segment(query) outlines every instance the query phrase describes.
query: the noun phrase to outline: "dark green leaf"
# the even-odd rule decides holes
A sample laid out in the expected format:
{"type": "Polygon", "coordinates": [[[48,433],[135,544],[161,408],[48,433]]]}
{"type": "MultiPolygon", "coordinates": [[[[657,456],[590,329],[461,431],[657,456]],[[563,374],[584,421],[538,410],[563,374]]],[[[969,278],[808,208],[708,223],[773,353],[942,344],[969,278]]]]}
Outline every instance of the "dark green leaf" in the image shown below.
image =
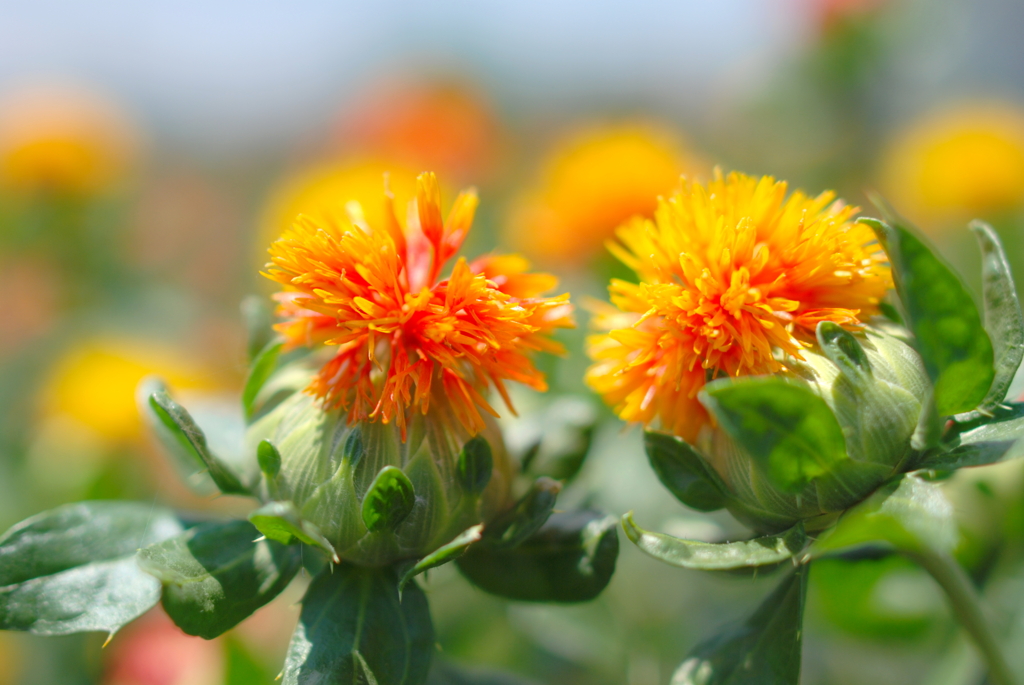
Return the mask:
{"type": "Polygon", "coordinates": [[[485,528],[483,543],[490,547],[512,548],[538,531],[548,519],[553,510],[557,496],[562,486],[557,482],[542,476],[535,481],[528,492],[507,512],[498,517],[485,528]]]}
{"type": "Polygon", "coordinates": [[[723,508],[729,501],[728,489],[708,462],[691,446],[680,438],[670,435],[646,430],[644,436],[645,449],[651,465],[662,484],[678,499],[684,504],[699,511],[713,511],[723,508]]]}
{"type": "Polygon", "coordinates": [[[985,328],[993,344],[995,374],[991,388],[979,407],[983,411],[989,410],[1002,403],[1012,380],[1024,356],[1024,319],[1009,264],[998,236],[988,224],[975,220],[969,225],[978,240],[983,256],[982,266],[985,328]]]}
{"type": "Polygon", "coordinates": [[[627,537],[643,551],[653,557],[679,567],[703,570],[727,570],[776,564],[791,558],[802,550],[806,544],[807,539],[802,523],[782,534],[756,538],[746,541],[726,543],[711,543],[681,539],[663,534],[645,531],[636,525],[630,512],[623,516],[622,521],[627,537]]]}
{"type": "Polygon", "coordinates": [[[799,681],[801,663],[802,625],[807,583],[808,569],[807,565],[799,567],[779,585],[776,589],[746,621],[697,646],[672,677],[672,685],[796,685],[799,681]]]}
{"type": "Polygon", "coordinates": [[[799,493],[813,479],[827,474],[838,464],[847,459],[843,432],[836,418],[825,401],[808,388],[778,377],[750,377],[739,379],[721,379],[708,384],[700,394],[700,399],[730,436],[751,455],[755,462],[778,488],[786,492],[799,493]]]}
{"type": "Polygon", "coordinates": [[[934,384],[935,407],[939,415],[946,416],[972,410],[986,397],[994,376],[992,346],[972,297],[954,271],[930,249],[923,238],[887,210],[889,223],[868,219],[861,220],[872,227],[889,256],[896,289],[905,310],[908,325],[915,338],[915,345],[934,384]]]}
{"type": "Polygon", "coordinates": [[[250,360],[254,359],[264,349],[271,340],[274,334],[272,327],[273,318],[270,306],[265,297],[251,295],[243,299],[241,306],[241,310],[247,333],[247,352],[250,360]]]}
{"type": "Polygon", "coordinates": [[[388,530],[393,531],[411,512],[415,503],[415,493],[412,483],[402,470],[394,466],[384,466],[372,482],[363,500],[362,507],[362,518],[368,530],[374,532],[388,530]]]}
{"type": "Polygon", "coordinates": [[[491,447],[487,440],[481,435],[477,435],[465,443],[460,453],[457,465],[457,473],[460,481],[467,492],[474,494],[481,494],[491,479],[493,468],[493,459],[491,447]]]}
{"type": "Polygon", "coordinates": [[[464,531],[454,539],[418,561],[401,575],[399,585],[400,592],[413,577],[427,570],[452,561],[463,554],[473,544],[479,541],[483,534],[483,524],[478,524],[464,531]]]}
{"type": "Polygon", "coordinates": [[[845,514],[836,527],[822,534],[809,549],[812,556],[820,556],[842,549],[878,543],[887,543],[900,551],[915,552],[926,550],[948,552],[955,546],[958,535],[952,507],[938,485],[928,483],[909,473],[892,480],[881,488],[867,500],[845,514]]]}
{"type": "Polygon", "coordinates": [[[137,566],[133,555],[139,547],[156,543],[181,533],[182,525],[167,509],[146,504],[96,501],[66,505],[30,518],[14,526],[0,538],[0,629],[24,630],[43,635],[60,635],[77,632],[100,631],[112,633],[159,602],[159,583],[137,566]]]}
{"type": "Polygon", "coordinates": [[[259,392],[276,368],[283,343],[271,341],[264,347],[252,361],[248,376],[244,385],[241,398],[246,419],[252,419],[255,401],[259,392]]]}
{"type": "Polygon", "coordinates": [[[290,502],[271,502],[250,513],[248,519],[267,538],[287,545],[294,538],[302,542],[319,548],[335,561],[340,560],[333,546],[316,525],[303,519],[294,505],[290,502]]]}
{"type": "Polygon", "coordinates": [[[246,495],[251,493],[242,483],[238,477],[219,459],[209,451],[205,436],[202,431],[185,409],[169,397],[165,391],[159,391],[152,394],[149,399],[149,405],[166,430],[168,439],[164,442],[169,449],[176,449],[186,453],[191,452],[199,462],[207,468],[210,476],[222,493],[246,495]]]}
{"type": "Polygon", "coordinates": [[[138,552],[139,566],[164,584],[163,605],[168,614],[185,633],[211,639],[225,632],[278,595],[288,584],[300,568],[300,548],[268,540],[254,541],[260,534],[248,521],[232,521],[224,523],[206,523],[191,529],[181,535],[142,549],[138,552]]]}
{"type": "Polygon", "coordinates": [[[331,571],[324,571],[313,580],[303,600],[303,609],[286,658],[282,685],[368,685],[420,685],[426,681],[434,648],[434,633],[425,596],[416,583],[410,583],[399,598],[397,577],[392,569],[372,569],[341,563],[331,571]]]}
{"type": "Polygon", "coordinates": [[[578,602],[593,599],[604,589],[613,574],[618,553],[617,520],[593,510],[554,514],[536,533],[513,548],[496,548],[479,545],[473,547],[456,562],[463,574],[477,586],[494,594],[516,600],[550,602],[578,602]]]}

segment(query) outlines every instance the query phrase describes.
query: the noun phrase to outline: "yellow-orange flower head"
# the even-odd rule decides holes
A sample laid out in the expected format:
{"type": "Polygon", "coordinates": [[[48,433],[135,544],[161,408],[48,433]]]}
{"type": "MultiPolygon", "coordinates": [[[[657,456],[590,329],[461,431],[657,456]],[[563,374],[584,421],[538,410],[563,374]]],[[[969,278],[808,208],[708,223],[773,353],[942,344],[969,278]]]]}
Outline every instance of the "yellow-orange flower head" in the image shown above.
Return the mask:
{"type": "Polygon", "coordinates": [[[446,278],[441,277],[446,263],[455,256],[470,228],[478,198],[472,190],[459,195],[446,220],[442,219],[439,185],[433,173],[419,176],[417,194],[405,226],[398,221],[387,193],[384,225],[368,225],[359,204],[350,202],[327,220],[316,221],[302,214],[270,249],[271,262],[265,275],[287,287],[277,297],[283,322],[276,327],[291,348],[321,344],[336,346],[338,351],[323,367],[308,389],[329,407],[347,410],[349,422],[369,420],[395,421],[404,428],[408,411],[427,412],[433,392],[444,392],[455,417],[472,435],[484,427],[480,409],[497,416],[482,394],[492,385],[510,407],[505,381],[516,381],[540,390],[546,389],[544,378],[528,358],[532,351],[561,352],[561,347],[548,336],[556,328],[573,326],[568,295],[548,298],[540,296],[558,285],[553,275],[527,273],[528,263],[516,255],[488,255],[472,262],[460,257],[446,278]]]}
{"type": "Polygon", "coordinates": [[[595,364],[588,370],[587,381],[625,420],[650,424],[658,420],[662,428],[692,441],[708,418],[695,397],[710,376],[776,373],[783,367],[775,354],[780,351],[800,358],[800,350],[812,339],[818,322],[826,320],[854,327],[873,313],[892,282],[885,256],[868,226],[851,221],[857,209],[836,201],[831,191],[812,198],[797,190],[787,197],[787,185],[770,177],[758,179],[734,172],[725,177],[718,171],[706,186],[684,178],[680,190],[667,200],[661,199],[654,220],[634,219],[617,230],[618,242],[608,245],[614,254],[639,276],[638,284],[613,279],[609,289],[613,306],[598,313],[596,325],[609,332],[590,337],[588,347],[595,364]]]}

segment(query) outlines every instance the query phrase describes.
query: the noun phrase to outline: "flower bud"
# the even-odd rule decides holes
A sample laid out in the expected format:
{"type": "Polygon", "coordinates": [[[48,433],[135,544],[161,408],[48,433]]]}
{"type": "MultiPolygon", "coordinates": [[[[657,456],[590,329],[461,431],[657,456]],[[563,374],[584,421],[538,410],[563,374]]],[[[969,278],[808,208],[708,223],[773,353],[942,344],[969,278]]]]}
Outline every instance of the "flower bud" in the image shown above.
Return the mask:
{"type": "Polygon", "coordinates": [[[696,444],[725,482],[732,495],[727,506],[737,518],[759,531],[779,531],[803,520],[809,531],[824,528],[834,521],[840,513],[869,495],[884,481],[900,471],[912,450],[911,441],[931,385],[919,355],[908,345],[882,328],[867,327],[856,336],[827,321],[818,326],[818,346],[801,352],[802,360],[786,356],[781,376],[804,383],[828,405],[843,431],[847,458],[794,494],[777,488],[746,450],[719,426],[706,426],[696,444]]]}
{"type": "MultiPolygon", "coordinates": [[[[274,390],[301,376],[300,362],[283,368],[266,385],[264,395],[281,401],[253,422],[246,434],[247,451],[257,455],[262,475],[259,491],[263,500],[290,504],[300,520],[293,524],[335,557],[361,565],[380,566],[428,554],[473,525],[487,522],[507,507],[514,470],[495,422],[487,418],[484,430],[473,437],[455,416],[445,394],[435,394],[426,413],[408,410],[405,439],[398,424],[366,419],[350,425],[343,410],[326,410],[318,399],[298,389],[285,396],[274,390]]],[[[306,381],[295,384],[302,389],[316,371],[304,368],[306,381]]]]}

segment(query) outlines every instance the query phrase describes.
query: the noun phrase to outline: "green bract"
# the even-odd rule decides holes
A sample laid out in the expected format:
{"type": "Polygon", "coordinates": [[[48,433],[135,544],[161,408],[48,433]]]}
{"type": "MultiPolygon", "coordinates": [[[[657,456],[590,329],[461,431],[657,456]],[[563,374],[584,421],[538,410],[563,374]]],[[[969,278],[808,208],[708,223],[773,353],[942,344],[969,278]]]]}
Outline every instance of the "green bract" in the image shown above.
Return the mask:
{"type": "Polygon", "coordinates": [[[911,453],[911,441],[929,392],[929,380],[919,357],[911,347],[890,334],[869,327],[855,336],[825,321],[818,328],[819,350],[802,352],[803,360],[786,359],[788,371],[777,376],[715,381],[707,385],[700,398],[719,423],[716,429],[706,431],[696,446],[720,476],[728,493],[723,503],[739,519],[759,532],[779,532],[803,520],[811,531],[830,525],[838,514],[864,498],[904,465],[911,453]]]}
{"type": "MultiPolygon", "coordinates": [[[[491,425],[483,435],[470,436],[438,400],[427,414],[411,413],[404,442],[399,426],[372,421],[348,425],[344,411],[325,411],[318,400],[303,391],[294,391],[282,398],[279,384],[273,376],[255,401],[255,418],[246,432],[246,452],[259,456],[261,477],[254,490],[266,502],[284,504],[306,536],[335,559],[366,566],[384,566],[400,560],[426,556],[475,524],[486,523],[508,506],[513,469],[496,426],[491,425]]],[[[280,533],[282,523],[264,508],[250,519],[266,536],[286,542],[289,535],[280,533]]],[[[291,381],[313,372],[300,362],[282,368],[277,374],[291,381]]]]}

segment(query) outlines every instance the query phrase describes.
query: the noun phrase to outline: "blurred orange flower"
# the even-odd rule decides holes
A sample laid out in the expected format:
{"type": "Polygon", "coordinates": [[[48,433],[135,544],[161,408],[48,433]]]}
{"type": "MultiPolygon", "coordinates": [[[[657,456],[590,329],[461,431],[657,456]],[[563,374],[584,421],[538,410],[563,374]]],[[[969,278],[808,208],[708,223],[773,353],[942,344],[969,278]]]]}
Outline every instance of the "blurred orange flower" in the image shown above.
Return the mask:
{"type": "Polygon", "coordinates": [[[441,276],[447,264],[458,252],[471,227],[477,203],[475,191],[459,194],[446,220],[442,218],[440,188],[432,172],[418,177],[417,196],[404,226],[393,211],[387,211],[382,222],[372,225],[358,203],[349,202],[342,212],[334,202],[318,219],[301,214],[290,229],[270,247],[271,260],[265,275],[286,287],[277,297],[284,322],[276,326],[290,347],[324,344],[336,346],[337,352],[323,367],[308,389],[329,407],[347,409],[350,423],[367,420],[395,421],[404,430],[408,412],[416,410],[426,414],[431,401],[452,407],[455,419],[473,435],[485,428],[479,409],[497,416],[481,392],[492,385],[511,407],[505,381],[516,381],[542,391],[546,388],[544,377],[527,356],[534,351],[560,352],[560,346],[548,337],[555,328],[573,326],[568,295],[548,298],[540,295],[556,287],[557,279],[546,274],[528,274],[525,260],[512,256],[486,256],[471,262],[459,257],[448,276],[441,276]]]}
{"type": "Polygon", "coordinates": [[[509,243],[546,263],[567,263],[580,265],[596,255],[621,223],[634,215],[649,216],[654,212],[659,195],[670,191],[677,183],[687,161],[673,134],[656,126],[639,122],[580,129],[560,141],[547,157],[536,185],[515,202],[506,223],[505,236],[509,243]]]}
{"type": "Polygon", "coordinates": [[[416,173],[402,166],[375,159],[357,159],[341,162],[320,164],[300,171],[282,180],[272,192],[264,213],[259,243],[261,256],[265,246],[277,239],[292,227],[296,217],[301,214],[316,222],[326,222],[339,215],[344,215],[346,205],[352,202],[358,203],[369,225],[383,225],[386,214],[385,198],[382,192],[385,176],[397,207],[404,207],[416,194],[416,173]]]}
{"type": "Polygon", "coordinates": [[[883,189],[900,210],[924,224],[959,221],[1020,208],[1024,203],[1024,109],[1010,104],[973,102],[955,106],[929,114],[912,124],[889,145],[883,156],[881,175],[883,189]]]}
{"type": "Polygon", "coordinates": [[[71,194],[90,194],[105,190],[121,179],[138,153],[139,139],[136,129],[123,112],[97,95],[88,91],[54,87],[37,87],[10,93],[0,99],[0,190],[27,193],[49,191],[71,194]]]}
{"type": "Polygon", "coordinates": [[[712,181],[705,184],[684,180],[682,188],[668,199],[661,199],[654,220],[634,219],[618,230],[613,253],[640,278],[639,284],[613,279],[609,288],[613,305],[599,311],[594,325],[609,332],[590,337],[587,350],[594,361],[585,380],[624,420],[650,424],[657,420],[663,429],[693,442],[708,417],[696,397],[710,375],[720,373],[732,376],[772,373],[783,368],[774,352],[781,351],[797,357],[822,320],[854,327],[876,311],[881,298],[892,285],[886,258],[869,227],[852,221],[858,210],[837,201],[830,191],[811,198],[800,190],[787,195],[787,184],[766,176],[760,179],[733,172],[724,177],[717,171],[712,181]]]}
{"type": "Polygon", "coordinates": [[[353,103],[343,116],[336,133],[338,145],[344,155],[358,154],[385,158],[418,171],[431,169],[457,182],[478,182],[490,172],[496,160],[499,126],[492,110],[482,93],[467,83],[452,79],[420,83],[398,81],[381,84],[353,103]]]}
{"type": "Polygon", "coordinates": [[[0,260],[0,301],[5,302],[4,321],[0,328],[0,360],[21,350],[31,341],[44,333],[55,323],[59,309],[59,294],[60,286],[59,273],[53,265],[42,259],[27,255],[13,256],[0,260]]]}
{"type": "Polygon", "coordinates": [[[142,434],[143,425],[137,408],[135,393],[140,380],[149,375],[159,375],[173,388],[180,390],[214,390],[224,383],[218,375],[182,356],[178,351],[150,340],[119,338],[98,338],[85,341],[68,350],[54,365],[41,393],[42,415],[48,419],[69,420],[88,430],[106,444],[120,444],[138,439],[142,434]]]}

